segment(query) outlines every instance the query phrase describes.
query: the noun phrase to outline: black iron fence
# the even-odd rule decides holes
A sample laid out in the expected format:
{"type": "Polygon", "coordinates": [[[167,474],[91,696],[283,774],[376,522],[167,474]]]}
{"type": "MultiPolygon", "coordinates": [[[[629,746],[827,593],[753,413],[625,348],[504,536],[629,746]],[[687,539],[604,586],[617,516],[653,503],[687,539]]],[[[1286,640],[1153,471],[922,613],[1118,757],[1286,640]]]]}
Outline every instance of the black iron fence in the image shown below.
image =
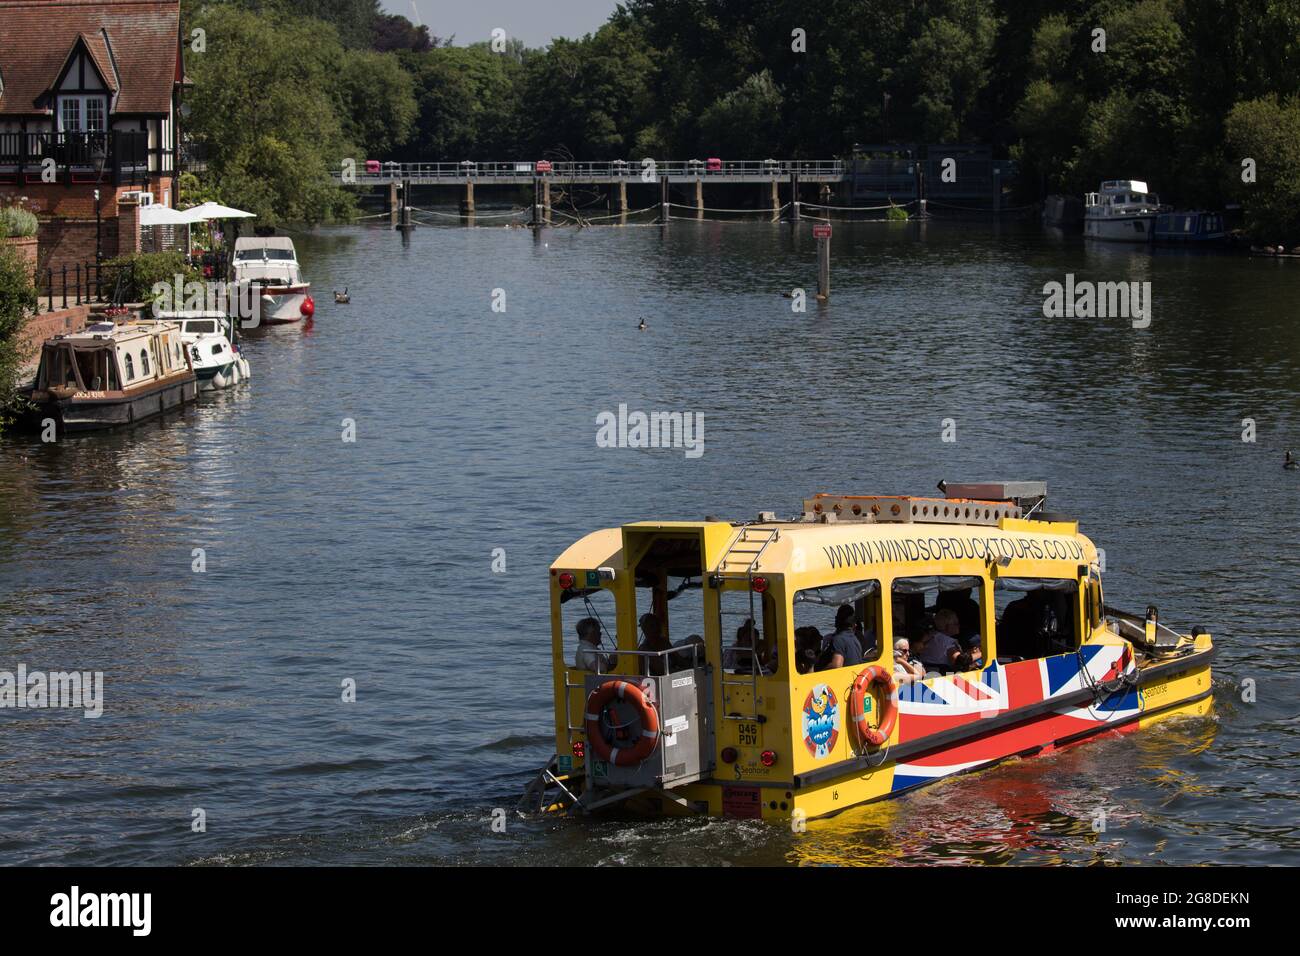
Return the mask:
{"type": "Polygon", "coordinates": [[[149,170],[148,132],[115,130],[80,132],[0,132],[0,173],[15,173],[20,177],[41,175],[52,164],[58,181],[68,183],[73,181],[96,182],[110,180],[116,185],[142,185],[147,183],[149,170]]]}
{"type": "Polygon", "coordinates": [[[86,262],[46,269],[36,274],[37,293],[39,297],[38,310],[47,312],[78,305],[99,303],[122,304],[129,290],[135,289],[135,262],[120,264],[86,262]]]}
{"type": "MultiPolygon", "coordinates": [[[[120,305],[145,293],[138,288],[137,262],[133,259],[125,262],[107,261],[64,264],[57,268],[39,269],[34,279],[39,298],[38,311],[52,311],[76,305],[103,303],[120,305]]],[[[226,252],[205,252],[185,258],[197,274],[197,281],[208,283],[223,283],[227,281],[229,261],[226,252]]]]}

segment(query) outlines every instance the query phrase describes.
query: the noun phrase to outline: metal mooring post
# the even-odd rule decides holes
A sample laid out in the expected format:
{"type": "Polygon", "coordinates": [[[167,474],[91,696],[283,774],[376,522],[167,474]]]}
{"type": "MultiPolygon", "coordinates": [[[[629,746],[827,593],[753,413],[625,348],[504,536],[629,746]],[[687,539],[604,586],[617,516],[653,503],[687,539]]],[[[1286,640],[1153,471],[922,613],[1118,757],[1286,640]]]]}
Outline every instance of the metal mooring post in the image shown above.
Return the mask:
{"type": "Polygon", "coordinates": [[[825,301],[829,299],[830,291],[830,244],[832,229],[831,224],[817,224],[812,230],[817,241],[818,257],[818,290],[817,297],[819,301],[825,301]]]}

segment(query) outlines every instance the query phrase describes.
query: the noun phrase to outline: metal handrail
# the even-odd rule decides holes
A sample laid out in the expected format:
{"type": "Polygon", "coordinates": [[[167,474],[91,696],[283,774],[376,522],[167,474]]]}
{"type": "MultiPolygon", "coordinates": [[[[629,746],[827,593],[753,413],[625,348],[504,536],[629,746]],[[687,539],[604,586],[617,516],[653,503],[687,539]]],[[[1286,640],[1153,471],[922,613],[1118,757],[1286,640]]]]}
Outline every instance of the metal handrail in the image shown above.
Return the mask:
{"type": "Polygon", "coordinates": [[[740,176],[779,178],[795,173],[812,176],[844,176],[845,162],[841,160],[734,160],[724,161],[719,168],[710,169],[705,161],[653,160],[653,167],[648,167],[644,160],[586,162],[552,161],[549,171],[537,172],[535,161],[482,162],[384,163],[378,172],[367,172],[361,167],[346,176],[342,170],[331,171],[332,178],[337,181],[364,185],[397,182],[405,179],[436,178],[452,181],[478,181],[536,176],[556,180],[591,177],[632,182],[642,181],[650,168],[652,182],[666,176],[677,178],[696,175],[703,179],[740,176]]]}

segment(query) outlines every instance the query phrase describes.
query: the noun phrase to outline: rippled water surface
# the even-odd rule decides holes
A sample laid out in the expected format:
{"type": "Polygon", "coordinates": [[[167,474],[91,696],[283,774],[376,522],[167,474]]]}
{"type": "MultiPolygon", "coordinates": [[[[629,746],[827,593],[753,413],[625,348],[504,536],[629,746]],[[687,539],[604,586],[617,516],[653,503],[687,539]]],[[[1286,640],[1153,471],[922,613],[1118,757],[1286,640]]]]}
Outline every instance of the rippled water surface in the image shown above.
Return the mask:
{"type": "Polygon", "coordinates": [[[815,251],[806,226],[678,222],[670,226],[564,230],[419,228],[407,246],[389,229],[349,227],[295,236],[319,306],[313,326],[267,330],[245,340],[254,382],[136,431],[42,444],[26,437],[0,442],[0,669],[103,670],[107,712],[96,721],[57,711],[0,711],[0,860],[9,863],[802,863],[967,862],[1300,863],[1296,621],[1300,602],[1300,474],[1280,468],[1284,448],[1300,448],[1300,263],[1095,246],[1021,227],[836,225],[832,303],[796,315],[780,290],[815,283],[815,251]],[[491,808],[509,805],[552,748],[546,565],[585,531],[639,519],[792,513],[811,491],[928,493],[940,478],[1046,478],[1055,510],[1071,511],[1108,555],[1107,600],[1136,610],[1158,602],[1165,622],[1210,627],[1217,641],[1216,713],[989,769],[809,825],[807,834],[750,822],[512,821],[504,835],[490,832],[491,808]],[[706,454],[596,448],[595,415],[625,402],[632,408],[703,412],[706,454]],[[1043,319],[1043,283],[1077,279],[1152,281],[1155,320],[1142,332],[1117,319],[1043,319]],[[507,574],[491,573],[491,549],[506,548],[507,574]],[[343,679],[357,680],[357,704],[339,702],[343,679]],[[353,304],[334,306],[327,291],[347,285],[353,304]],[[193,808],[206,810],[207,833],[190,832],[193,808]],[[192,549],[206,549],[207,572],[191,572],[192,549]],[[356,443],[341,442],[342,419],[356,420],[356,443]],[[1238,684],[1254,679],[1257,702],[1242,702],[1238,684]],[[940,442],[944,418],[955,422],[957,442],[940,442]],[[507,312],[491,311],[493,290],[505,289],[507,312]],[[1255,420],[1257,442],[1241,441],[1246,418],[1255,420]]]}

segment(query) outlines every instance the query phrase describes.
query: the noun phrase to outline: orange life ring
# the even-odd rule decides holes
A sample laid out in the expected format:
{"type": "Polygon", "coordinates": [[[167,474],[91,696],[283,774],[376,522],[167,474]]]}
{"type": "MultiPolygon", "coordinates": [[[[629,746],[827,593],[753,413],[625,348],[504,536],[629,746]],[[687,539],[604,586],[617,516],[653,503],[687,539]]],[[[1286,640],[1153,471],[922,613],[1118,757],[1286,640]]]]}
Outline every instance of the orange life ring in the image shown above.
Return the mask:
{"type": "Polygon", "coordinates": [[[585,728],[590,745],[597,758],[617,766],[627,766],[641,763],[651,755],[657,747],[659,738],[659,719],[657,711],[637,685],[624,680],[609,680],[597,687],[588,697],[585,716],[585,728]],[[641,726],[640,737],[632,747],[615,748],[612,741],[607,741],[600,725],[600,716],[616,699],[627,701],[633,705],[641,726]]]}
{"type": "Polygon", "coordinates": [[[849,697],[849,711],[860,741],[864,745],[879,747],[889,740],[897,720],[898,708],[897,685],[891,673],[881,666],[871,665],[862,670],[853,683],[849,697]],[[870,693],[873,685],[880,685],[883,691],[880,702],[881,716],[878,727],[873,728],[867,723],[865,701],[866,695],[870,693]]]}

